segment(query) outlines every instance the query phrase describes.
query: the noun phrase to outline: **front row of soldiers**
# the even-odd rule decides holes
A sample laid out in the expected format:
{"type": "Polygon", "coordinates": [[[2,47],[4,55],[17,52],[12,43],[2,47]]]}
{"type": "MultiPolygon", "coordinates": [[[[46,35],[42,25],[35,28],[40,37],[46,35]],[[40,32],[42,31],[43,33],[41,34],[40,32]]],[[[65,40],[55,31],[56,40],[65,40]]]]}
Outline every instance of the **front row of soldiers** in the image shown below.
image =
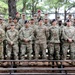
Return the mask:
{"type": "Polygon", "coordinates": [[[33,59],[32,58],[31,55],[32,57],[31,53],[32,54],[34,48],[35,55],[34,56],[37,61],[39,58],[39,53],[42,52],[42,59],[47,59],[46,52],[47,48],[49,52],[49,54],[48,55],[50,60],[53,60],[54,58],[54,52],[55,54],[55,59],[60,60],[61,55],[60,54],[61,46],[62,48],[62,52],[63,56],[62,54],[64,60],[66,60],[67,56],[67,51],[69,48],[70,52],[70,56],[73,61],[75,57],[75,29],[72,25],[70,20],[68,20],[66,21],[67,25],[68,26],[59,26],[57,25],[57,21],[54,19],[52,20],[51,25],[44,25],[43,23],[43,19],[39,19],[38,21],[38,25],[35,25],[32,21],[32,25],[30,25],[29,21],[25,20],[24,25],[19,31],[15,29],[15,27],[14,23],[10,23],[10,28],[11,29],[7,30],[6,34],[0,27],[0,58],[3,59],[4,59],[3,54],[3,40],[6,40],[6,52],[8,61],[10,58],[11,60],[11,54],[13,50],[14,58],[16,60],[18,60],[19,48],[18,44],[20,41],[20,56],[21,60],[24,60],[25,58],[26,52],[27,50],[27,55],[29,60],[33,59]]]}

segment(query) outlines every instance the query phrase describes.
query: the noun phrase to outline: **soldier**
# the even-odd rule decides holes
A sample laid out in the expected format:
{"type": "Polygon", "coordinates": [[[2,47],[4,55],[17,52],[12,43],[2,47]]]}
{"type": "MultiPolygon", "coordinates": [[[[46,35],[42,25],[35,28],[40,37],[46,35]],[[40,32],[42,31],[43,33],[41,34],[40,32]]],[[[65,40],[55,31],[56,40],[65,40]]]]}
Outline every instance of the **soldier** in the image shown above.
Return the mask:
{"type": "Polygon", "coordinates": [[[3,19],[0,15],[0,26],[5,32],[6,25],[3,21],[3,19]]]}
{"type": "MultiPolygon", "coordinates": [[[[37,27],[35,24],[33,16],[30,21],[30,26],[33,30],[33,34],[34,33],[37,27]]],[[[32,48],[33,52],[32,52],[35,57],[35,49],[34,51],[35,39],[33,35],[32,46],[32,48]]]]}
{"type": "Polygon", "coordinates": [[[51,26],[49,22],[48,18],[44,18],[44,25],[48,28],[51,26]]]}
{"type": "Polygon", "coordinates": [[[18,32],[21,28],[21,26],[18,22],[17,18],[15,17],[13,20],[15,27],[16,30],[17,28],[18,32]]]}
{"type": "Polygon", "coordinates": [[[70,49],[70,54],[72,61],[75,57],[75,28],[70,24],[72,24],[70,20],[67,20],[67,26],[63,28],[62,37],[63,35],[63,43],[62,47],[63,53],[63,59],[66,60],[67,58],[67,50],[70,49]]]}
{"type": "Polygon", "coordinates": [[[37,20],[42,19],[41,12],[41,10],[38,10],[37,15],[37,19],[39,19],[37,20]]]}
{"type": "Polygon", "coordinates": [[[4,30],[0,28],[0,58],[1,60],[4,59],[3,50],[3,42],[5,38],[5,34],[4,30]]]}
{"type": "Polygon", "coordinates": [[[20,13],[18,12],[16,12],[16,18],[18,22],[20,19],[20,13]]]}
{"type": "Polygon", "coordinates": [[[48,44],[49,48],[49,53],[50,51],[49,55],[50,53],[49,57],[50,55],[49,59],[53,60],[54,59],[54,55],[53,57],[55,51],[56,55],[55,53],[55,59],[59,60],[60,58],[60,37],[61,31],[60,33],[60,28],[57,24],[57,22],[54,18],[52,21],[52,25],[49,29],[49,46],[48,44]]]}
{"type": "Polygon", "coordinates": [[[34,14],[34,20],[36,26],[38,23],[37,14],[34,14]]]}
{"type": "Polygon", "coordinates": [[[6,28],[6,30],[9,30],[10,28],[10,24],[11,24],[13,20],[12,17],[8,17],[8,22],[6,28]]]}
{"type": "Polygon", "coordinates": [[[72,21],[70,22],[73,23],[73,20],[71,12],[70,14],[69,12],[67,20],[68,20],[72,21]]]}
{"type": "Polygon", "coordinates": [[[74,16],[73,25],[75,28],[75,18],[74,16]]]}
{"type": "Polygon", "coordinates": [[[26,19],[26,17],[25,13],[22,13],[21,18],[19,21],[19,25],[20,23],[22,28],[24,25],[24,23],[26,19]]]}
{"type": "Polygon", "coordinates": [[[32,29],[33,28],[29,27],[29,22],[26,20],[24,24],[24,28],[23,26],[20,31],[20,35],[18,36],[20,36],[21,44],[21,59],[24,60],[25,58],[25,54],[27,49],[28,54],[26,55],[28,55],[28,59],[31,60],[32,47],[32,42],[33,34],[32,29]]]}
{"type": "Polygon", "coordinates": [[[13,51],[14,57],[14,59],[17,60],[18,60],[18,32],[15,28],[15,27],[14,23],[12,23],[10,24],[11,28],[11,29],[6,32],[6,36],[7,46],[6,47],[7,51],[6,49],[7,55],[7,59],[11,59],[12,56],[13,57],[12,55],[11,57],[11,55],[13,51]]]}
{"type": "Polygon", "coordinates": [[[38,23],[39,21],[39,23],[37,28],[34,33],[35,39],[35,58],[38,59],[39,57],[39,52],[43,51],[42,52],[42,57],[43,59],[47,59],[46,54],[47,43],[46,45],[47,41],[46,40],[48,36],[48,32],[47,27],[43,25],[43,20],[41,19],[39,19],[38,23]]]}

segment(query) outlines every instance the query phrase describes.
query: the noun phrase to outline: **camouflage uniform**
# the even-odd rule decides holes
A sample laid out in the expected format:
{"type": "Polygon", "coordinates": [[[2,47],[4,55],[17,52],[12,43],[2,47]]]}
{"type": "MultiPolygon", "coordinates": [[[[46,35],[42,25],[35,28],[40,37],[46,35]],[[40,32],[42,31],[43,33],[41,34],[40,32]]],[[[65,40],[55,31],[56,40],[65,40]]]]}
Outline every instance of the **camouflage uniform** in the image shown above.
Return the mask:
{"type": "Polygon", "coordinates": [[[3,50],[3,41],[5,38],[5,34],[4,30],[0,28],[0,59],[4,59],[3,50]]]}
{"type": "Polygon", "coordinates": [[[62,47],[63,51],[63,57],[65,61],[67,54],[67,50],[70,49],[71,54],[70,52],[71,55],[71,59],[74,59],[75,57],[75,28],[72,26],[69,27],[67,26],[63,28],[62,36],[63,38],[63,43],[62,47]],[[69,39],[72,39],[72,42],[69,42],[69,39]]]}
{"type": "Polygon", "coordinates": [[[25,15],[26,14],[22,13],[22,18],[18,21],[22,28],[24,25],[25,19],[26,21],[25,15]],[[24,17],[24,18],[23,19],[23,17],[24,17]]]}
{"type": "Polygon", "coordinates": [[[33,35],[32,28],[28,27],[29,28],[24,27],[22,28],[21,28],[20,33],[19,37],[20,35],[21,45],[21,59],[24,60],[25,58],[25,54],[27,49],[28,55],[29,60],[31,60],[32,47],[32,41],[33,35]],[[25,41],[26,38],[28,41],[25,41]]]}
{"type": "Polygon", "coordinates": [[[46,26],[42,25],[40,25],[42,26],[38,25],[34,33],[35,39],[35,58],[38,59],[39,57],[39,53],[41,49],[42,53],[42,58],[46,59],[46,53],[47,43],[46,45],[47,41],[46,40],[48,36],[48,30],[46,26]]]}
{"type": "Polygon", "coordinates": [[[19,31],[21,29],[21,25],[18,23],[14,23],[15,25],[15,29],[17,29],[19,31]]]}
{"type": "Polygon", "coordinates": [[[56,53],[55,58],[56,59],[60,59],[60,37],[61,31],[60,33],[60,28],[57,24],[56,26],[51,26],[49,29],[49,46],[48,44],[49,48],[49,50],[50,54],[49,52],[50,56],[49,54],[51,60],[53,60],[54,51],[56,53]]]}
{"type": "Polygon", "coordinates": [[[11,29],[7,31],[6,34],[6,39],[7,43],[6,47],[7,51],[6,49],[7,55],[7,59],[11,59],[11,55],[12,49],[14,54],[14,59],[18,60],[18,31],[15,29],[11,30],[13,29],[11,29]],[[12,44],[11,45],[11,43],[12,43],[12,44]]]}

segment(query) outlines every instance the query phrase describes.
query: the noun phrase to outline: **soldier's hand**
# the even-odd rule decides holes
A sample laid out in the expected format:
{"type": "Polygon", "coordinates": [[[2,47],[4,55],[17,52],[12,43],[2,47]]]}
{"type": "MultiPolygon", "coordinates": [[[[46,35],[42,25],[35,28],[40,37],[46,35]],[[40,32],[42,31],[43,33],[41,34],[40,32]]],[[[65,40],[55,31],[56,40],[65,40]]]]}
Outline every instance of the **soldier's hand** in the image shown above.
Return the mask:
{"type": "Polygon", "coordinates": [[[28,39],[24,39],[25,42],[28,42],[28,39]]]}
{"type": "Polygon", "coordinates": [[[72,42],[72,39],[68,39],[69,42],[72,42]]]}
{"type": "Polygon", "coordinates": [[[11,42],[11,45],[13,45],[13,42],[11,42]]]}

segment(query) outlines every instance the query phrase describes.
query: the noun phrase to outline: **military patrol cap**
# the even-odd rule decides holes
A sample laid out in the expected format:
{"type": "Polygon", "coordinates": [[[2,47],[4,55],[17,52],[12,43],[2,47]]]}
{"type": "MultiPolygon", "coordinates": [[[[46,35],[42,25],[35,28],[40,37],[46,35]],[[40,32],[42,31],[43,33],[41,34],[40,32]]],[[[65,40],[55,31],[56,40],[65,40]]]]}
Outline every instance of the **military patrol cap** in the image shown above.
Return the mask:
{"type": "Polygon", "coordinates": [[[48,18],[43,18],[46,20],[48,20],[48,18]]]}
{"type": "Polygon", "coordinates": [[[32,16],[30,20],[34,20],[34,18],[32,16]]]}
{"type": "Polygon", "coordinates": [[[46,12],[43,14],[47,15],[49,13],[46,12]]]}
{"type": "Polygon", "coordinates": [[[9,26],[15,26],[13,22],[9,24],[11,25],[9,26]]]}
{"type": "Polygon", "coordinates": [[[25,15],[24,11],[22,14],[23,15],[25,15]]]}
{"type": "Polygon", "coordinates": [[[53,18],[52,23],[56,21],[56,19],[54,19],[53,18]]]}
{"type": "Polygon", "coordinates": [[[69,16],[72,16],[71,12],[70,14],[69,12],[69,16]]]}
{"type": "Polygon", "coordinates": [[[13,20],[18,18],[14,17],[13,20]]]}
{"type": "Polygon", "coordinates": [[[37,14],[35,14],[33,15],[37,17],[37,14]]]}
{"type": "Polygon", "coordinates": [[[28,23],[30,21],[26,20],[25,20],[24,24],[28,23]]]}
{"type": "Polygon", "coordinates": [[[59,14],[57,17],[60,18],[59,14]]]}
{"type": "Polygon", "coordinates": [[[9,15],[8,19],[12,19],[11,15],[10,17],[9,15]]]}

